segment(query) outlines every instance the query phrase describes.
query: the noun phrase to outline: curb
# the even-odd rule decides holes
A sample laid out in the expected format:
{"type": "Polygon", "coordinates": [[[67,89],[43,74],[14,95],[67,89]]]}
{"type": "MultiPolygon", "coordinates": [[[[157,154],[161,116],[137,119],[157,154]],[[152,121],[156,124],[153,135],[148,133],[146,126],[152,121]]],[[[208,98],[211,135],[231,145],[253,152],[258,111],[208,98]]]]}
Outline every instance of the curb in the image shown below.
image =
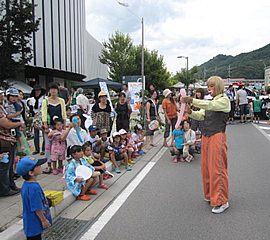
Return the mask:
{"type": "MultiPolygon", "coordinates": [[[[21,220],[15,223],[2,232],[0,234],[0,239],[3,240],[25,239],[25,237],[23,231],[23,221],[21,218],[21,220]]],[[[64,193],[64,198],[62,202],[56,206],[55,207],[51,207],[51,211],[52,219],[54,219],[62,212],[73,203],[77,200],[76,199],[69,190],[65,190],[64,193]]],[[[112,163],[108,161],[106,164],[107,169],[111,172],[112,170],[112,163]]],[[[147,153],[146,155],[142,158],[147,157],[147,153]]]]}
{"type": "MultiPolygon", "coordinates": [[[[3,240],[11,240],[18,239],[16,240],[22,239],[24,238],[23,227],[23,221],[22,219],[12,225],[2,232],[0,234],[0,239],[3,240]]],[[[64,193],[63,197],[63,201],[59,204],[57,206],[53,207],[50,208],[52,217],[52,219],[56,218],[59,214],[77,200],[69,190],[65,190],[64,193]]],[[[112,166],[111,162],[107,162],[106,165],[106,166],[109,172],[110,171],[112,170],[112,166]]]]}

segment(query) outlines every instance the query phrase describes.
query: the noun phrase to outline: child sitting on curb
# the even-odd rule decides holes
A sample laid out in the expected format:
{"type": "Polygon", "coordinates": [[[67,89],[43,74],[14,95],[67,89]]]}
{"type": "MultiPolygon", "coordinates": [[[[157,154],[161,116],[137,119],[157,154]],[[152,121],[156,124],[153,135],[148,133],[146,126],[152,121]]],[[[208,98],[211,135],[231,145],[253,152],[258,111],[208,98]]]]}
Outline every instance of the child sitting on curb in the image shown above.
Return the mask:
{"type": "Polygon", "coordinates": [[[37,181],[37,176],[42,173],[41,165],[45,163],[47,159],[34,160],[27,156],[22,158],[17,165],[16,172],[23,177],[24,181],[21,191],[22,200],[23,208],[23,224],[24,232],[28,240],[29,239],[42,239],[42,232],[47,228],[51,226],[52,222],[48,201],[44,194],[43,190],[37,181]]]}
{"type": "Polygon", "coordinates": [[[96,170],[84,159],[83,158],[83,154],[82,147],[78,145],[75,145],[71,147],[70,152],[72,159],[71,159],[66,167],[66,172],[65,170],[66,178],[65,176],[67,187],[72,193],[73,195],[77,197],[77,200],[87,201],[91,200],[91,196],[87,196],[90,194],[95,195],[98,193],[94,190],[90,188],[95,184],[95,180],[94,177],[89,178],[88,180],[84,180],[83,178],[76,176],[75,172],[77,167],[81,165],[83,165],[89,167],[92,171],[96,170]]]}
{"type": "Polygon", "coordinates": [[[185,120],[183,126],[185,132],[184,137],[184,141],[183,156],[187,162],[191,162],[193,159],[194,154],[195,150],[194,147],[195,149],[196,136],[195,132],[191,129],[190,124],[188,120],[185,120]]]}
{"type": "Polygon", "coordinates": [[[143,128],[141,124],[137,124],[134,128],[134,132],[131,137],[135,144],[133,147],[135,151],[135,154],[140,155],[144,154],[145,153],[142,149],[144,145],[145,139],[143,131],[143,128]]]}
{"type": "Polygon", "coordinates": [[[177,163],[178,161],[183,162],[183,155],[184,139],[184,135],[185,133],[183,129],[183,122],[181,122],[181,123],[178,127],[173,130],[172,135],[173,146],[171,150],[171,154],[174,156],[175,156],[173,160],[174,163],[177,163]]]}
{"type": "Polygon", "coordinates": [[[99,160],[94,160],[92,157],[92,153],[91,146],[87,141],[82,147],[82,148],[84,155],[83,157],[93,168],[94,166],[95,172],[101,173],[99,175],[99,186],[97,187],[107,190],[108,188],[108,186],[104,184],[103,180],[103,176],[106,170],[106,167],[104,163],[103,163],[99,160]]]}
{"type": "Polygon", "coordinates": [[[122,129],[120,130],[119,131],[119,132],[121,136],[121,141],[122,145],[124,145],[127,151],[128,157],[128,164],[131,165],[135,164],[135,161],[132,160],[132,155],[134,151],[134,150],[131,144],[130,145],[129,137],[128,139],[126,130],[122,129]]]}
{"type": "Polygon", "coordinates": [[[121,172],[117,163],[119,161],[123,161],[126,169],[127,171],[131,171],[132,169],[128,164],[128,157],[127,152],[125,148],[126,147],[121,144],[121,137],[119,133],[120,132],[114,132],[112,136],[113,138],[113,142],[110,147],[109,145],[110,155],[110,161],[112,162],[113,166],[113,170],[118,174],[122,173],[121,172]]]}

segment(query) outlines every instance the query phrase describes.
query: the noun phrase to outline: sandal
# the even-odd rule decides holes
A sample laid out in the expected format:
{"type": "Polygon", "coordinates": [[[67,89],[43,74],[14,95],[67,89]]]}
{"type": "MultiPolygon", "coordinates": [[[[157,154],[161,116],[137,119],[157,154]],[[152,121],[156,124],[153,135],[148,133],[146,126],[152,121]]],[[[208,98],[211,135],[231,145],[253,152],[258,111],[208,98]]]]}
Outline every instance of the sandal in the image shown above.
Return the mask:
{"type": "Polygon", "coordinates": [[[58,170],[57,169],[53,169],[52,171],[53,175],[58,175],[58,170]]]}
{"type": "Polygon", "coordinates": [[[96,191],[92,189],[91,189],[87,191],[87,194],[93,195],[97,195],[97,191],[96,191]]]}
{"type": "Polygon", "coordinates": [[[45,171],[44,169],[42,173],[45,174],[51,174],[52,172],[52,168],[48,168],[50,167],[46,168],[45,171]]]}
{"type": "Polygon", "coordinates": [[[107,190],[109,187],[103,183],[98,186],[98,187],[103,189],[107,190]]]}
{"type": "Polygon", "coordinates": [[[76,198],[78,199],[76,200],[87,201],[91,200],[91,197],[86,195],[80,195],[76,198]]]}
{"type": "Polygon", "coordinates": [[[178,161],[177,157],[175,156],[173,160],[174,163],[177,163],[178,161]]]}

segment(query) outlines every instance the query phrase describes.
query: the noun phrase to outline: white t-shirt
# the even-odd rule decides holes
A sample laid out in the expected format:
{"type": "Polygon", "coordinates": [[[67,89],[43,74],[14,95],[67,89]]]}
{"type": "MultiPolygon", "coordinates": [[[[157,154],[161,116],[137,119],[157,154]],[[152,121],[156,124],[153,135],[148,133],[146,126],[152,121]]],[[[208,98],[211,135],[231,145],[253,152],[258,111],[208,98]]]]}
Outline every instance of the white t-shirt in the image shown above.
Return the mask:
{"type": "Polygon", "coordinates": [[[239,105],[248,104],[247,93],[244,89],[241,89],[237,91],[238,96],[239,100],[239,105]]]}
{"type": "Polygon", "coordinates": [[[99,136],[97,135],[94,137],[90,137],[92,136],[88,135],[88,140],[91,144],[93,149],[93,147],[97,144],[96,143],[99,138],[99,136]]]}
{"type": "Polygon", "coordinates": [[[83,109],[83,110],[87,110],[88,108],[89,102],[88,98],[84,95],[83,94],[79,94],[76,98],[77,105],[83,109]]]}
{"type": "Polygon", "coordinates": [[[36,110],[34,107],[35,107],[35,103],[36,101],[34,97],[29,98],[28,97],[27,102],[29,106],[33,106],[33,109],[33,110],[35,114],[40,112],[41,111],[42,103],[44,99],[44,96],[41,96],[38,100],[38,107],[36,110]]]}
{"type": "Polygon", "coordinates": [[[81,138],[82,138],[83,142],[80,141],[78,137],[75,129],[73,128],[72,128],[69,133],[67,137],[67,146],[70,147],[68,146],[78,145],[82,146],[84,143],[88,141],[88,135],[86,131],[87,130],[82,129],[82,128],[79,130],[81,138]]]}
{"type": "Polygon", "coordinates": [[[195,131],[194,131],[190,129],[189,130],[185,132],[184,136],[185,138],[185,142],[189,144],[195,144],[196,139],[196,135],[195,131]]]}

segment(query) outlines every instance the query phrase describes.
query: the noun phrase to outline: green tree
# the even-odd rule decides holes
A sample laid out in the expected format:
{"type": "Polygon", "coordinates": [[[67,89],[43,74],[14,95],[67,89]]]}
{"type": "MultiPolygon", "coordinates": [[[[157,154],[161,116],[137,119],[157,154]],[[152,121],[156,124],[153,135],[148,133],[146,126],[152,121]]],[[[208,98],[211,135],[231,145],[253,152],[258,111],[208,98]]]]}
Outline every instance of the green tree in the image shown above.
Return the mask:
{"type": "Polygon", "coordinates": [[[0,30],[0,80],[7,79],[5,78],[15,77],[17,72],[23,70],[25,65],[31,61],[32,57],[32,49],[30,44],[32,36],[32,33],[38,30],[39,23],[40,19],[36,20],[33,17],[33,6],[31,2],[27,0],[7,0],[5,1],[1,1],[0,8],[0,30]]]}
{"type": "MultiPolygon", "coordinates": [[[[144,73],[146,82],[146,86],[147,86],[151,83],[152,84],[158,89],[163,89],[167,87],[168,87],[168,81],[171,76],[171,75],[168,71],[165,65],[163,56],[159,54],[157,50],[152,50],[144,49],[144,73]]],[[[131,74],[136,75],[140,75],[141,71],[141,46],[136,46],[134,47],[135,55],[135,64],[136,70],[131,74]]]]}
{"type": "Polygon", "coordinates": [[[103,49],[99,58],[100,62],[107,65],[109,68],[109,77],[115,81],[122,82],[122,77],[126,75],[130,75],[130,73],[134,71],[135,67],[135,57],[133,49],[133,43],[131,38],[128,34],[126,35],[117,31],[109,37],[108,41],[103,42],[104,49],[103,49]]]}
{"type": "MultiPolygon", "coordinates": [[[[142,49],[140,45],[138,46],[134,45],[130,36],[117,31],[109,37],[108,41],[103,42],[104,48],[99,58],[101,63],[108,65],[109,69],[109,77],[115,81],[122,82],[122,76],[141,75],[141,51],[142,49]]],[[[146,86],[152,82],[157,88],[162,89],[168,86],[167,82],[170,77],[170,73],[168,72],[164,62],[163,56],[159,55],[158,51],[154,50],[151,51],[147,49],[144,49],[144,70],[146,82],[146,86]]]]}
{"type": "Polygon", "coordinates": [[[195,66],[188,70],[188,72],[187,74],[187,70],[183,68],[184,69],[180,69],[182,70],[178,72],[177,71],[174,77],[178,82],[182,82],[187,87],[188,87],[190,83],[191,84],[196,82],[196,75],[198,72],[198,68],[199,67],[195,66]]]}

